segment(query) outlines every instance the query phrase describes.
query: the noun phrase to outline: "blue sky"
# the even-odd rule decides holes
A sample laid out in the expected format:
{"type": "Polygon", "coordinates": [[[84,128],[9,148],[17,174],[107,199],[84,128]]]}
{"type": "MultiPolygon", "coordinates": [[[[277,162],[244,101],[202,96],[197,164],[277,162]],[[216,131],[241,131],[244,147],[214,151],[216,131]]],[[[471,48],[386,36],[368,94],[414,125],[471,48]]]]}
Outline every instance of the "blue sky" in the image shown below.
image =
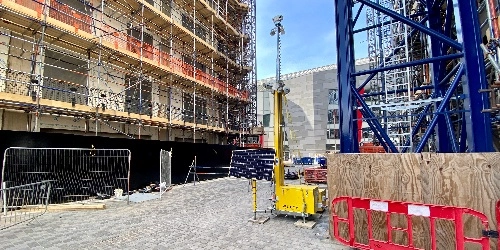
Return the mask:
{"type": "MultiPolygon", "coordinates": [[[[276,15],[280,14],[284,16],[282,23],[284,25],[286,33],[282,38],[282,74],[289,73],[336,63],[336,42],[335,23],[334,0],[262,0],[257,2],[257,78],[260,79],[275,76],[276,54],[276,36],[270,37],[270,31],[274,26],[272,19],[276,15]]],[[[360,15],[359,23],[365,22],[364,14],[360,15]]]]}

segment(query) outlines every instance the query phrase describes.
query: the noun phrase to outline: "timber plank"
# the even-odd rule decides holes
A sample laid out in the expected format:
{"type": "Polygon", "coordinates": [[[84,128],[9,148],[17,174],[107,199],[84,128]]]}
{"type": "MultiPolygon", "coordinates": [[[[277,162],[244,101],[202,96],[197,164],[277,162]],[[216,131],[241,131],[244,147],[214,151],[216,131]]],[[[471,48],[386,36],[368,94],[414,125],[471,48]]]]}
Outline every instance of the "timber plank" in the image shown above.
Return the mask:
{"type": "MultiPolygon", "coordinates": [[[[400,157],[396,154],[388,154],[383,158],[372,154],[368,154],[359,158],[359,163],[363,168],[365,178],[359,178],[360,176],[353,177],[355,178],[363,180],[365,184],[364,189],[364,195],[368,198],[391,200],[398,199],[400,182],[398,166],[401,165],[400,157]]],[[[388,235],[385,212],[372,212],[372,221],[373,237],[376,239],[386,239],[388,235]]],[[[397,217],[392,222],[393,226],[403,227],[397,217]]],[[[362,228],[368,228],[367,222],[363,221],[362,224],[362,228]]],[[[363,235],[363,238],[367,238],[368,230],[362,230],[366,231],[366,235],[363,235]]],[[[362,222],[355,221],[356,225],[362,222]]]]}

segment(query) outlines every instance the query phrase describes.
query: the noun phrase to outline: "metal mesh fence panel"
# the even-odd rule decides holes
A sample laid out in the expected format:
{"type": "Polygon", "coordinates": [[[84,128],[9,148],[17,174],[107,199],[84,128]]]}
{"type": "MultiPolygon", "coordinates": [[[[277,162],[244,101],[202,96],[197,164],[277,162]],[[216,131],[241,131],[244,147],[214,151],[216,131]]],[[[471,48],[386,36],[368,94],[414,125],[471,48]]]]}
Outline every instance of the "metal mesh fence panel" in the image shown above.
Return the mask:
{"type": "Polygon", "coordinates": [[[5,150],[2,172],[2,181],[9,187],[21,185],[28,183],[34,183],[48,180],[52,182],[52,189],[50,199],[50,203],[59,203],[83,200],[95,197],[112,196],[115,189],[122,189],[124,193],[129,191],[130,168],[130,161],[131,155],[129,150],[123,149],[79,149],[57,148],[9,148],[5,150]]]}
{"type": "Polygon", "coordinates": [[[160,153],[160,198],[163,193],[172,185],[171,170],[171,152],[165,150],[161,150],[160,153]]]}
{"type": "Polygon", "coordinates": [[[0,189],[0,194],[3,196],[0,202],[2,211],[0,214],[0,230],[8,228],[18,224],[35,220],[38,217],[42,215],[47,211],[48,201],[51,190],[51,183],[48,181],[44,181],[40,182],[0,189]]]}

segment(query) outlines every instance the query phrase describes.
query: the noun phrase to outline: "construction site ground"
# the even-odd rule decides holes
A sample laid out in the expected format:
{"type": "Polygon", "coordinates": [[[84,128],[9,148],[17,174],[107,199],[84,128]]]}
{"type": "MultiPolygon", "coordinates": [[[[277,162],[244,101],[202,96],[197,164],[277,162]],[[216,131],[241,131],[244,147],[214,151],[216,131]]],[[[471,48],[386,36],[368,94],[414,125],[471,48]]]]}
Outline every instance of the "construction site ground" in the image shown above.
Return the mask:
{"type": "MultiPolygon", "coordinates": [[[[278,216],[271,216],[270,220],[264,224],[255,224],[247,221],[252,217],[252,195],[248,180],[231,177],[193,184],[180,185],[165,193],[161,198],[127,205],[126,201],[106,200],[106,210],[66,211],[50,211],[38,219],[39,223],[22,224],[0,231],[1,238],[0,249],[301,249],[349,249],[330,239],[328,235],[328,210],[323,213],[314,229],[307,229],[294,226],[298,218],[278,216]]],[[[270,182],[258,180],[258,203],[259,209],[267,208],[270,204],[269,199],[271,192],[270,182]]]]}

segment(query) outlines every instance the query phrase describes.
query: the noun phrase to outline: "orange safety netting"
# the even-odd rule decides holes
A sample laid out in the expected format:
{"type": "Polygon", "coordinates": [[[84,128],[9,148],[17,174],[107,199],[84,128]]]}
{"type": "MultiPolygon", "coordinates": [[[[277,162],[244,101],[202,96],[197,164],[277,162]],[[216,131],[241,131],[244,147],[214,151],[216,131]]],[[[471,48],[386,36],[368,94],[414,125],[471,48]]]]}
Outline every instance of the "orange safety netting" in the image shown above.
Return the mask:
{"type": "Polygon", "coordinates": [[[37,13],[37,15],[40,19],[43,8],[43,0],[15,0],[11,2],[15,2],[15,3],[23,6],[32,10],[35,10],[37,13]]]}
{"type": "Polygon", "coordinates": [[[74,27],[76,32],[80,30],[90,33],[91,31],[91,22],[92,18],[88,15],[79,12],[74,10],[67,5],[58,2],[53,0],[50,1],[49,17],[53,18],[60,21],[70,25],[74,27]]]}

